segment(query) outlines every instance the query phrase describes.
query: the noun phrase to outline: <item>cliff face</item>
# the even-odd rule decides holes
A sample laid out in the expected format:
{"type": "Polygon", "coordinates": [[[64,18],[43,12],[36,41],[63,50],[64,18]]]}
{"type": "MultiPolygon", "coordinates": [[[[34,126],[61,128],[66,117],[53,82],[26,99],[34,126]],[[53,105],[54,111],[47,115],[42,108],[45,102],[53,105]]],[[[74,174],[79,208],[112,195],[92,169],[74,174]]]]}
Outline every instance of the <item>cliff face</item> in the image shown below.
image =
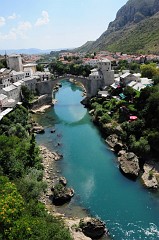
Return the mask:
{"type": "Polygon", "coordinates": [[[89,50],[92,51],[106,50],[115,51],[129,52],[133,53],[137,52],[142,53],[159,53],[159,0],[130,0],[117,12],[115,20],[109,24],[108,29],[94,42],[89,46],[89,50]]]}
{"type": "Polygon", "coordinates": [[[115,30],[116,31],[124,27],[133,23],[137,23],[143,20],[148,17],[150,17],[159,11],[159,1],[157,0],[129,0],[117,13],[116,18],[114,21],[109,24],[108,30],[111,31],[115,30]]]}

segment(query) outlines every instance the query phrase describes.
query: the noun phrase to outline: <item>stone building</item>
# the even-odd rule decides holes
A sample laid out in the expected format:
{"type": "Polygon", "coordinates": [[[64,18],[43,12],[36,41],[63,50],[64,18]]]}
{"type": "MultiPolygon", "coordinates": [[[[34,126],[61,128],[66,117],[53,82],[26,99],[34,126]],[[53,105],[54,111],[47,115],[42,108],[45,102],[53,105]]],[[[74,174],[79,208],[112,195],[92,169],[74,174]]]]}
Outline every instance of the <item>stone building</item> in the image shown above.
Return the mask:
{"type": "Polygon", "coordinates": [[[98,90],[104,88],[106,86],[110,86],[113,82],[114,84],[114,72],[115,71],[111,70],[111,61],[108,60],[108,59],[105,59],[98,61],[97,66],[99,67],[91,70],[91,74],[89,76],[89,80],[91,81],[90,88],[90,96],[93,96],[97,94],[98,90]]]}
{"type": "Polygon", "coordinates": [[[19,72],[23,71],[23,67],[21,55],[15,54],[7,56],[7,66],[8,68],[16,71],[19,72]]]}
{"type": "Polygon", "coordinates": [[[102,59],[104,60],[100,60],[97,65],[98,65],[99,72],[100,71],[101,71],[103,75],[104,83],[105,86],[107,86],[111,85],[114,81],[114,70],[111,69],[111,61],[110,61],[107,59],[102,59]]]}

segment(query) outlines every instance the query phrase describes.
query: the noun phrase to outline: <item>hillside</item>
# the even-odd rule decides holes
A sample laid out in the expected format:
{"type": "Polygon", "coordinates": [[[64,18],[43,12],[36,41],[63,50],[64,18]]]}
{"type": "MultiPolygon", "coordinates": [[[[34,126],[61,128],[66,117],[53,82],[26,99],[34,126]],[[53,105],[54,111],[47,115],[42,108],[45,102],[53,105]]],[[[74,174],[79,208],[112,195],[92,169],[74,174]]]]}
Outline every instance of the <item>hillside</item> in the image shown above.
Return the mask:
{"type": "Polygon", "coordinates": [[[87,41],[85,44],[78,48],[74,49],[74,51],[83,52],[89,52],[91,50],[92,44],[95,42],[93,41],[87,41]]]}
{"type": "Polygon", "coordinates": [[[108,29],[94,42],[89,47],[89,51],[109,50],[114,52],[119,51],[130,53],[159,53],[159,0],[130,0],[117,12],[115,20],[109,24],[108,29]]]}

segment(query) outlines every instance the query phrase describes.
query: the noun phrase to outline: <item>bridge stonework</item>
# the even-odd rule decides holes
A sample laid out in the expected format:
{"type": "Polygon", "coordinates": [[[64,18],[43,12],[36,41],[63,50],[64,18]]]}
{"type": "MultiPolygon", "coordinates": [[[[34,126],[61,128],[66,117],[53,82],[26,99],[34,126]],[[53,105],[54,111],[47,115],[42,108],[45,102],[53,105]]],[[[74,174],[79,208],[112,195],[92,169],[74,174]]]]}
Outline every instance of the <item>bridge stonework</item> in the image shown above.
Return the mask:
{"type": "Polygon", "coordinates": [[[78,76],[66,75],[68,76],[63,76],[56,79],[47,81],[37,82],[36,87],[36,89],[39,95],[49,94],[48,95],[51,101],[52,97],[53,88],[57,85],[56,84],[63,80],[69,80],[71,77],[74,81],[75,80],[83,85],[86,91],[86,96],[90,98],[91,97],[96,95],[99,88],[101,88],[103,85],[103,81],[99,79],[100,80],[91,79],[78,76]]]}

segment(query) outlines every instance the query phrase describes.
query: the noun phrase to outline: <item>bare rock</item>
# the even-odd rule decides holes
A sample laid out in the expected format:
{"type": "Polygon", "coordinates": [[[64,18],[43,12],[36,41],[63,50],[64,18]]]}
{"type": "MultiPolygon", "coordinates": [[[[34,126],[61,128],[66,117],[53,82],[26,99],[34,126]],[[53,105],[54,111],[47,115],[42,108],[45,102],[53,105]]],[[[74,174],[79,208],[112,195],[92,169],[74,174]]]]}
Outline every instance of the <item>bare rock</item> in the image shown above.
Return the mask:
{"type": "Polygon", "coordinates": [[[39,126],[33,126],[32,131],[33,132],[38,134],[43,133],[45,132],[44,128],[42,126],[38,125],[39,126]]]}
{"type": "Polygon", "coordinates": [[[141,177],[142,180],[145,187],[146,186],[147,188],[156,189],[159,187],[159,185],[156,177],[155,170],[154,172],[153,167],[147,164],[145,164],[144,167],[144,172],[142,176],[141,177]]]}
{"type": "MultiPolygon", "coordinates": [[[[134,179],[138,177],[139,173],[140,170],[138,157],[132,152],[125,152],[124,150],[123,154],[118,157],[119,165],[119,167],[122,173],[129,178],[134,179]]],[[[121,155],[121,152],[120,153],[121,155]]]]}
{"type": "Polygon", "coordinates": [[[55,188],[51,190],[53,190],[53,203],[56,205],[62,205],[70,201],[71,199],[74,195],[74,190],[71,188],[64,187],[63,185],[59,183],[60,184],[57,184],[53,187],[55,188]]]}
{"type": "Polygon", "coordinates": [[[107,144],[117,153],[122,150],[123,146],[123,143],[121,142],[116,134],[111,134],[113,135],[109,135],[106,139],[107,144]]]}
{"type": "Polygon", "coordinates": [[[82,230],[83,233],[88,237],[93,238],[91,239],[96,239],[100,238],[106,233],[108,233],[108,230],[106,228],[104,223],[100,220],[95,218],[87,217],[82,219],[81,218],[79,225],[79,226],[82,230]]]}
{"type": "Polygon", "coordinates": [[[67,184],[67,181],[65,177],[60,177],[59,179],[59,183],[63,185],[64,186],[68,185],[67,184]]]}

